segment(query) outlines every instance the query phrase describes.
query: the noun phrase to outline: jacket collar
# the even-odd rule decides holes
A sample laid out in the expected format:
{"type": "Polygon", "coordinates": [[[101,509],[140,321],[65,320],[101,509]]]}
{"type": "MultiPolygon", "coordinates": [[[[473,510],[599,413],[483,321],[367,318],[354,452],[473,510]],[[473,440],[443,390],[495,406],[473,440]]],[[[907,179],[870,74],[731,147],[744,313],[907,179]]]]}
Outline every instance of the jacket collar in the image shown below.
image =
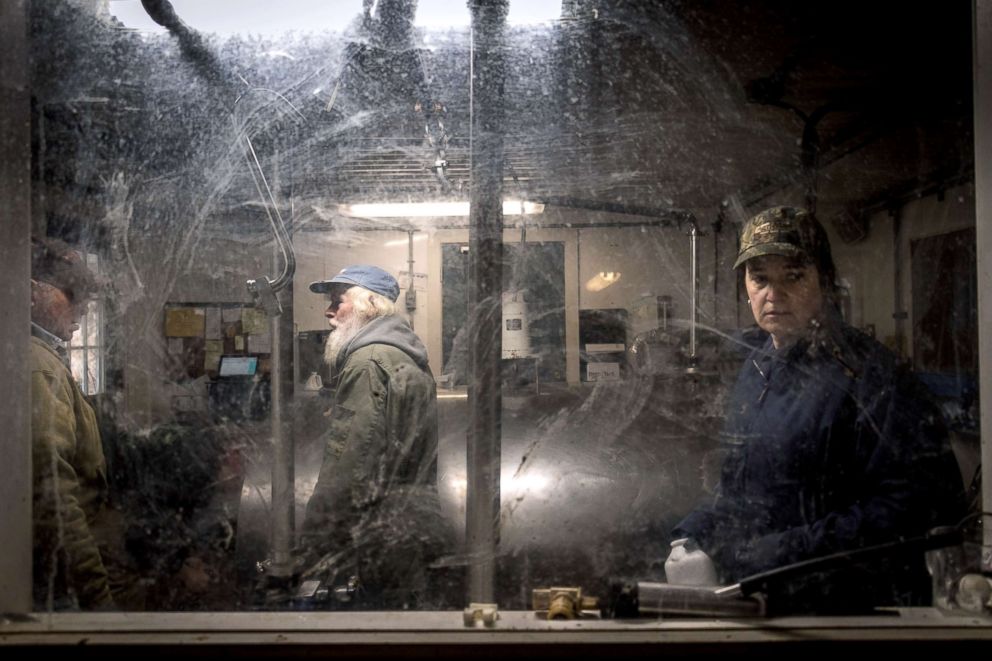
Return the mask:
{"type": "Polygon", "coordinates": [[[32,320],[31,325],[31,332],[32,336],[38,338],[50,348],[65,362],[68,360],[68,348],[66,342],[40,326],[32,320]]]}

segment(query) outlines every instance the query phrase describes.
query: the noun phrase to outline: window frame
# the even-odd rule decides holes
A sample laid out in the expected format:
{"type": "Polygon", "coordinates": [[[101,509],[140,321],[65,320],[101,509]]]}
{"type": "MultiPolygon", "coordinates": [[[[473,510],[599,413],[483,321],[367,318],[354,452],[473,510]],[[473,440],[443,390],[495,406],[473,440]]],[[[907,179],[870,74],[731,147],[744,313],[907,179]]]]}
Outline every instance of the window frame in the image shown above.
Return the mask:
{"type": "MultiPolygon", "coordinates": [[[[106,376],[105,358],[104,309],[102,301],[98,299],[90,302],[80,322],[80,327],[70,340],[67,347],[70,363],[74,367],[73,356],[81,354],[83,368],[80,374],[73,368],[73,376],[78,382],[83,393],[90,396],[102,393],[106,387],[105,374],[106,376]],[[86,340],[90,335],[90,325],[95,326],[95,343],[90,343],[86,340]],[[95,358],[96,368],[93,374],[89,368],[91,355],[95,358]]],[[[97,254],[89,253],[85,256],[88,267],[94,272],[99,273],[99,262],[97,254]]]]}
{"type": "MultiPolygon", "coordinates": [[[[508,613],[492,628],[466,628],[459,613],[141,613],[61,613],[39,616],[31,614],[31,524],[29,343],[27,330],[30,321],[28,240],[31,230],[31,191],[22,180],[30,165],[30,98],[27,53],[27,2],[0,2],[0,80],[5,81],[0,93],[0,150],[0,186],[7,204],[0,206],[0,253],[9,285],[0,289],[0,333],[17,339],[19,350],[6,352],[7,379],[0,380],[0,396],[7,405],[0,409],[0,447],[8,467],[7,478],[0,481],[0,527],[13,542],[0,557],[0,612],[25,615],[0,618],[0,645],[78,644],[172,644],[191,643],[236,646],[260,643],[328,646],[349,649],[365,645],[388,653],[390,646],[406,644],[453,646],[483,644],[517,645],[535,652],[548,645],[696,645],[720,652],[720,640],[729,646],[808,640],[855,643],[867,640],[896,644],[939,643],[946,654],[945,642],[967,643],[992,639],[989,617],[945,617],[929,609],[914,610],[899,618],[786,618],[755,621],[679,620],[632,623],[611,621],[541,622],[530,612],[508,613]]],[[[976,222],[979,290],[979,329],[992,330],[992,126],[977,119],[992,116],[992,67],[979,64],[992,62],[992,0],[973,0],[976,222]]],[[[992,419],[992,414],[981,418],[983,474],[983,568],[992,572],[992,419]]],[[[992,333],[979,331],[981,409],[992,413],[992,333]]]]}

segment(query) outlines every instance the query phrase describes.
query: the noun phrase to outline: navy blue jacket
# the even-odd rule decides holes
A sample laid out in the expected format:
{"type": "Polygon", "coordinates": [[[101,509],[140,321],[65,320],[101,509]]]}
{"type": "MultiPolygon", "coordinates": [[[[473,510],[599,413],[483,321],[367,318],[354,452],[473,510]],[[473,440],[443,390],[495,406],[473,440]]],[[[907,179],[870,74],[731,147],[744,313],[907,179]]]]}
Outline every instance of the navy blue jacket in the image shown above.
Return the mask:
{"type": "MultiPolygon", "coordinates": [[[[847,326],[840,326],[776,352],[769,338],[746,358],[732,394],[722,437],[727,452],[715,501],[690,513],[673,531],[674,537],[692,537],[715,562],[722,582],[731,583],[750,575],[807,559],[923,534],[938,524],[956,524],[963,511],[961,480],[939,412],[914,376],[897,363],[894,355],[869,337],[847,326]]],[[[790,582],[776,601],[781,610],[818,612],[858,611],[881,605],[905,605],[927,601],[929,584],[921,557],[892,557],[790,582]]]]}

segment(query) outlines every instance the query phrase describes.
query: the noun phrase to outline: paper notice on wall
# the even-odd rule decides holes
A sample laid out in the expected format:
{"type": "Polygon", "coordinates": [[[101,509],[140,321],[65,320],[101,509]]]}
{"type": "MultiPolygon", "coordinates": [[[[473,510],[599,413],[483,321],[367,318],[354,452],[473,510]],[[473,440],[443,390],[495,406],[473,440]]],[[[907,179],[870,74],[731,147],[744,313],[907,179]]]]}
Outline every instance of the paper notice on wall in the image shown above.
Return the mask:
{"type": "Polygon", "coordinates": [[[207,340],[204,346],[204,350],[209,353],[214,353],[223,354],[223,340],[219,339],[217,340],[207,340]]]}
{"type": "Polygon", "coordinates": [[[241,320],[242,312],[242,308],[238,307],[233,308],[221,308],[221,317],[223,322],[228,323],[236,322],[241,320]]]}
{"type": "Polygon", "coordinates": [[[221,312],[219,308],[207,308],[205,311],[205,331],[204,335],[207,340],[217,340],[221,338],[221,312]]]}
{"type": "MultiPolygon", "coordinates": [[[[415,291],[426,291],[427,287],[428,277],[426,273],[422,273],[414,272],[413,283],[415,291]]],[[[399,271],[398,283],[401,289],[409,289],[409,272],[405,271],[399,271]]]]}
{"type": "Polygon", "coordinates": [[[248,349],[249,353],[258,354],[272,353],[272,348],[271,335],[268,333],[263,333],[261,334],[253,334],[248,339],[248,349]]]}
{"type": "Polygon", "coordinates": [[[204,333],[205,317],[203,308],[183,307],[185,308],[169,308],[165,310],[165,336],[170,337],[202,337],[204,333]]]}
{"type": "Polygon", "coordinates": [[[219,364],[222,352],[216,352],[216,353],[207,351],[204,355],[204,370],[216,372],[219,368],[219,364]]]}
{"type": "Polygon", "coordinates": [[[245,350],[245,338],[241,335],[237,335],[234,339],[234,343],[235,351],[241,352],[245,350]]]}
{"type": "Polygon", "coordinates": [[[176,355],[180,355],[184,352],[184,347],[182,338],[170,337],[168,340],[168,350],[169,354],[176,355]]]}
{"type": "Polygon", "coordinates": [[[587,380],[591,382],[596,381],[617,381],[620,377],[620,364],[616,362],[591,362],[587,364],[587,380]]]}
{"type": "Polygon", "coordinates": [[[243,308],[241,320],[242,322],[242,332],[251,335],[269,333],[269,327],[268,318],[264,311],[254,308],[243,308]]]}

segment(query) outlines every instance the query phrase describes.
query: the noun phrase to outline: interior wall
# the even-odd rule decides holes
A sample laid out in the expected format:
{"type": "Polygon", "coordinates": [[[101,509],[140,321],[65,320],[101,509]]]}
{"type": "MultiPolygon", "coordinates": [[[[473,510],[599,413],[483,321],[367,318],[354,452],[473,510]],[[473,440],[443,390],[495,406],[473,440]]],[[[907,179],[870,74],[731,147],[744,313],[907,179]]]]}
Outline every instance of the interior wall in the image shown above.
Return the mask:
{"type": "MultiPolygon", "coordinates": [[[[632,226],[576,229],[527,229],[527,241],[559,241],[565,244],[566,330],[567,382],[579,383],[578,310],[632,307],[646,296],[671,296],[674,318],[689,319],[689,240],[687,228],[632,226]],[[598,292],[589,291],[585,284],[600,271],[621,271],[619,282],[598,292]]],[[[142,295],[165,303],[252,302],[244,284],[247,277],[275,276],[280,266],[270,241],[243,242],[214,238],[199,241],[187,265],[170,276],[170,270],[146,268],[142,295]]],[[[396,275],[408,270],[408,233],[401,231],[372,231],[328,234],[314,231],[299,233],[294,240],[298,266],[294,280],[294,312],[296,331],[327,329],[324,298],[308,291],[310,281],[328,278],[350,263],[374,263],[396,275]]],[[[850,287],[852,325],[862,328],[873,324],[877,338],[891,345],[894,341],[895,280],[894,217],[884,211],[870,216],[868,236],[856,245],[844,244],[829,223],[824,223],[831,240],[840,278],[850,287]]],[[[172,397],[182,389],[165,378],[163,366],[167,359],[161,307],[151,314],[145,304],[129,306],[124,315],[126,406],[132,421],[140,427],[170,418],[172,397]]],[[[738,301],[736,275],[732,267],[736,254],[738,225],[727,223],[718,234],[710,224],[701,222],[698,243],[699,323],[727,331],[752,322],[745,300],[738,301]]],[[[974,226],[974,189],[969,185],[947,191],[942,200],[935,195],[912,201],[899,209],[904,309],[911,320],[910,241],[974,226]]],[[[417,307],[412,316],[414,329],[426,344],[435,374],[441,369],[441,244],[448,242],[468,242],[468,229],[416,233],[414,241],[414,272],[425,277],[418,278],[417,307]]],[[[157,254],[155,244],[133,248],[137,263],[152,263],[157,254]]],[[[565,224],[579,217],[574,211],[550,213],[541,219],[546,224],[565,224]]],[[[610,214],[583,214],[584,222],[616,222],[610,214]]],[[[516,242],[522,238],[518,227],[504,232],[504,242],[516,242]]],[[[912,350],[912,328],[908,320],[904,327],[906,350],[912,350]]]]}
{"type": "Polygon", "coordinates": [[[630,308],[643,297],[669,295],[673,302],[673,317],[688,318],[691,286],[689,276],[689,262],[690,244],[688,236],[673,228],[651,227],[632,227],[628,228],[600,228],[576,230],[579,252],[578,276],[580,309],[630,308]],[[621,272],[621,279],[599,292],[591,288],[593,280],[602,272],[621,272]]]}
{"type": "MultiPolygon", "coordinates": [[[[338,233],[307,232],[296,235],[294,242],[297,260],[297,268],[294,280],[294,312],[297,331],[327,330],[328,322],[324,315],[327,305],[326,297],[309,292],[309,284],[314,281],[331,278],[346,266],[357,264],[372,264],[384,269],[400,279],[401,289],[398,305],[400,314],[411,321],[415,331],[427,344],[428,334],[426,330],[429,318],[430,296],[426,283],[430,281],[428,259],[429,236],[424,232],[414,233],[413,272],[427,278],[415,278],[417,293],[416,307],[411,316],[405,308],[406,278],[400,278],[400,273],[408,271],[409,234],[402,231],[363,231],[349,233],[343,237],[338,233]]],[[[433,365],[435,356],[429,355],[433,365]]]]}
{"type": "MultiPolygon", "coordinates": [[[[616,215],[551,209],[533,222],[557,227],[545,229],[529,225],[522,236],[517,217],[508,217],[503,242],[534,241],[556,241],[565,245],[566,379],[569,384],[579,384],[578,310],[601,308],[630,308],[644,296],[671,295],[677,317],[689,319],[689,228],[636,226],[609,228],[570,229],[558,227],[572,222],[599,223],[617,222],[616,215]],[[619,270],[624,274],[617,284],[600,292],[589,292],[583,285],[600,270],[619,270]]],[[[395,274],[407,270],[407,233],[392,231],[353,232],[343,239],[339,234],[306,233],[296,236],[297,270],[294,287],[294,308],[298,330],[319,330],[327,327],[323,313],[327,303],[307,290],[308,282],[329,277],[348,264],[364,262],[376,264],[395,274]]],[[[718,233],[704,222],[698,242],[699,294],[699,322],[726,330],[736,327],[736,282],[732,268],[736,250],[736,229],[729,223],[718,233]]],[[[435,230],[418,234],[414,244],[415,272],[426,274],[426,291],[418,291],[418,307],[414,315],[414,328],[427,347],[435,376],[442,367],[442,331],[441,306],[443,293],[441,254],[443,243],[468,243],[468,228],[435,230]]]]}
{"type": "Polygon", "coordinates": [[[895,292],[897,239],[902,295],[901,308],[906,316],[903,325],[903,348],[907,357],[912,357],[912,292],[910,243],[915,240],[975,227],[975,201],[973,185],[969,184],[948,190],[941,197],[935,194],[912,201],[898,208],[899,238],[895,238],[896,216],[887,211],[881,211],[869,217],[867,238],[854,245],[844,245],[828,226],[839,276],[851,284],[852,324],[862,328],[873,324],[877,339],[891,348],[896,349],[895,292]]]}
{"type": "Polygon", "coordinates": [[[163,263],[160,244],[153,240],[132,244],[131,256],[141,280],[123,283],[122,336],[118,339],[123,348],[124,405],[128,415],[119,423],[136,428],[142,428],[170,420],[173,416],[172,402],[175,395],[203,394],[194,390],[195,386],[178,384],[166,376],[167,345],[164,333],[164,305],[171,303],[252,303],[245,280],[266,275],[274,279],[282,263],[275,264],[271,243],[234,241],[215,237],[201,237],[189,254],[176,256],[173,264],[163,263]]]}
{"type": "MultiPolygon", "coordinates": [[[[580,309],[630,308],[646,297],[669,296],[672,300],[674,317],[687,320],[690,316],[691,286],[690,274],[691,244],[688,228],[632,226],[620,228],[599,228],[576,230],[579,253],[579,274],[580,309]],[[598,273],[618,271],[623,274],[617,283],[599,291],[590,290],[588,284],[598,273]]],[[[699,322],[725,330],[737,325],[734,311],[736,282],[732,268],[736,250],[735,227],[726,224],[718,234],[702,222],[697,242],[697,306],[699,322]]]]}
{"type": "MultiPolygon", "coordinates": [[[[559,242],[564,244],[564,275],[566,383],[571,384],[579,383],[578,310],[579,298],[577,283],[577,251],[575,231],[564,229],[540,229],[531,227],[525,230],[524,237],[528,242],[559,242]]],[[[442,268],[442,246],[446,243],[469,243],[469,233],[467,229],[445,229],[431,233],[429,245],[429,261],[430,265],[429,284],[430,291],[429,328],[426,341],[432,359],[431,363],[437,377],[442,366],[442,308],[443,284],[441,280],[442,268]],[[433,356],[440,357],[434,361],[433,356]]],[[[503,231],[503,243],[518,243],[522,237],[520,228],[514,227],[503,231]]],[[[516,223],[512,218],[507,223],[516,223]]]]}
{"type": "MultiPolygon", "coordinates": [[[[566,378],[569,384],[579,384],[578,310],[584,309],[617,308],[629,309],[645,296],[671,296],[675,318],[689,319],[689,227],[626,226],[577,229],[527,227],[526,241],[556,241],[565,244],[566,378]],[[623,272],[620,282],[599,292],[589,291],[584,284],[603,269],[623,272]]],[[[172,398],[182,388],[165,378],[163,364],[167,360],[161,306],[167,303],[251,303],[244,280],[265,275],[274,278],[281,266],[271,242],[261,238],[246,242],[213,237],[199,241],[187,265],[171,277],[168,269],[147,269],[143,304],[129,306],[124,315],[126,406],[132,420],[141,427],[170,418],[172,398]],[[162,299],[157,312],[147,312],[151,296],[162,299]]],[[[373,263],[398,276],[408,270],[408,234],[402,230],[328,232],[302,231],[293,238],[297,262],[293,295],[295,331],[326,330],[325,299],[308,291],[309,282],[329,278],[349,264],[373,263]]],[[[698,243],[698,322],[726,332],[738,326],[737,284],[732,265],[736,255],[738,226],[727,222],[718,233],[709,222],[701,222],[698,243]]],[[[468,229],[416,232],[414,240],[414,272],[423,276],[417,279],[417,307],[412,316],[414,330],[426,344],[435,375],[441,370],[441,244],[468,242],[468,229]]],[[[574,221],[601,223],[618,222],[614,214],[553,210],[541,217],[542,224],[566,225],[574,221]]],[[[139,265],[155,259],[155,244],[133,247],[134,258],[139,265]]],[[[505,243],[521,241],[520,228],[511,227],[504,232],[505,243]]],[[[406,283],[404,278],[400,301],[402,315],[406,283]]],[[[508,217],[508,225],[518,221],[508,217]]]]}
{"type": "MultiPolygon", "coordinates": [[[[867,235],[860,242],[848,244],[843,241],[828,217],[820,219],[828,235],[839,279],[850,295],[850,324],[863,330],[873,326],[876,338],[891,349],[897,350],[895,314],[899,308],[904,312],[902,351],[907,358],[912,358],[912,311],[911,242],[923,238],[975,227],[975,197],[973,183],[950,188],[941,195],[934,194],[909,201],[896,208],[898,219],[898,248],[902,302],[896,305],[896,215],[886,209],[871,214],[867,221],[867,235]]],[[[768,207],[779,205],[804,206],[803,192],[796,187],[777,194],[774,200],[767,200],[749,211],[749,215],[768,207]]],[[[738,307],[742,326],[753,322],[743,296],[738,307]]]]}

